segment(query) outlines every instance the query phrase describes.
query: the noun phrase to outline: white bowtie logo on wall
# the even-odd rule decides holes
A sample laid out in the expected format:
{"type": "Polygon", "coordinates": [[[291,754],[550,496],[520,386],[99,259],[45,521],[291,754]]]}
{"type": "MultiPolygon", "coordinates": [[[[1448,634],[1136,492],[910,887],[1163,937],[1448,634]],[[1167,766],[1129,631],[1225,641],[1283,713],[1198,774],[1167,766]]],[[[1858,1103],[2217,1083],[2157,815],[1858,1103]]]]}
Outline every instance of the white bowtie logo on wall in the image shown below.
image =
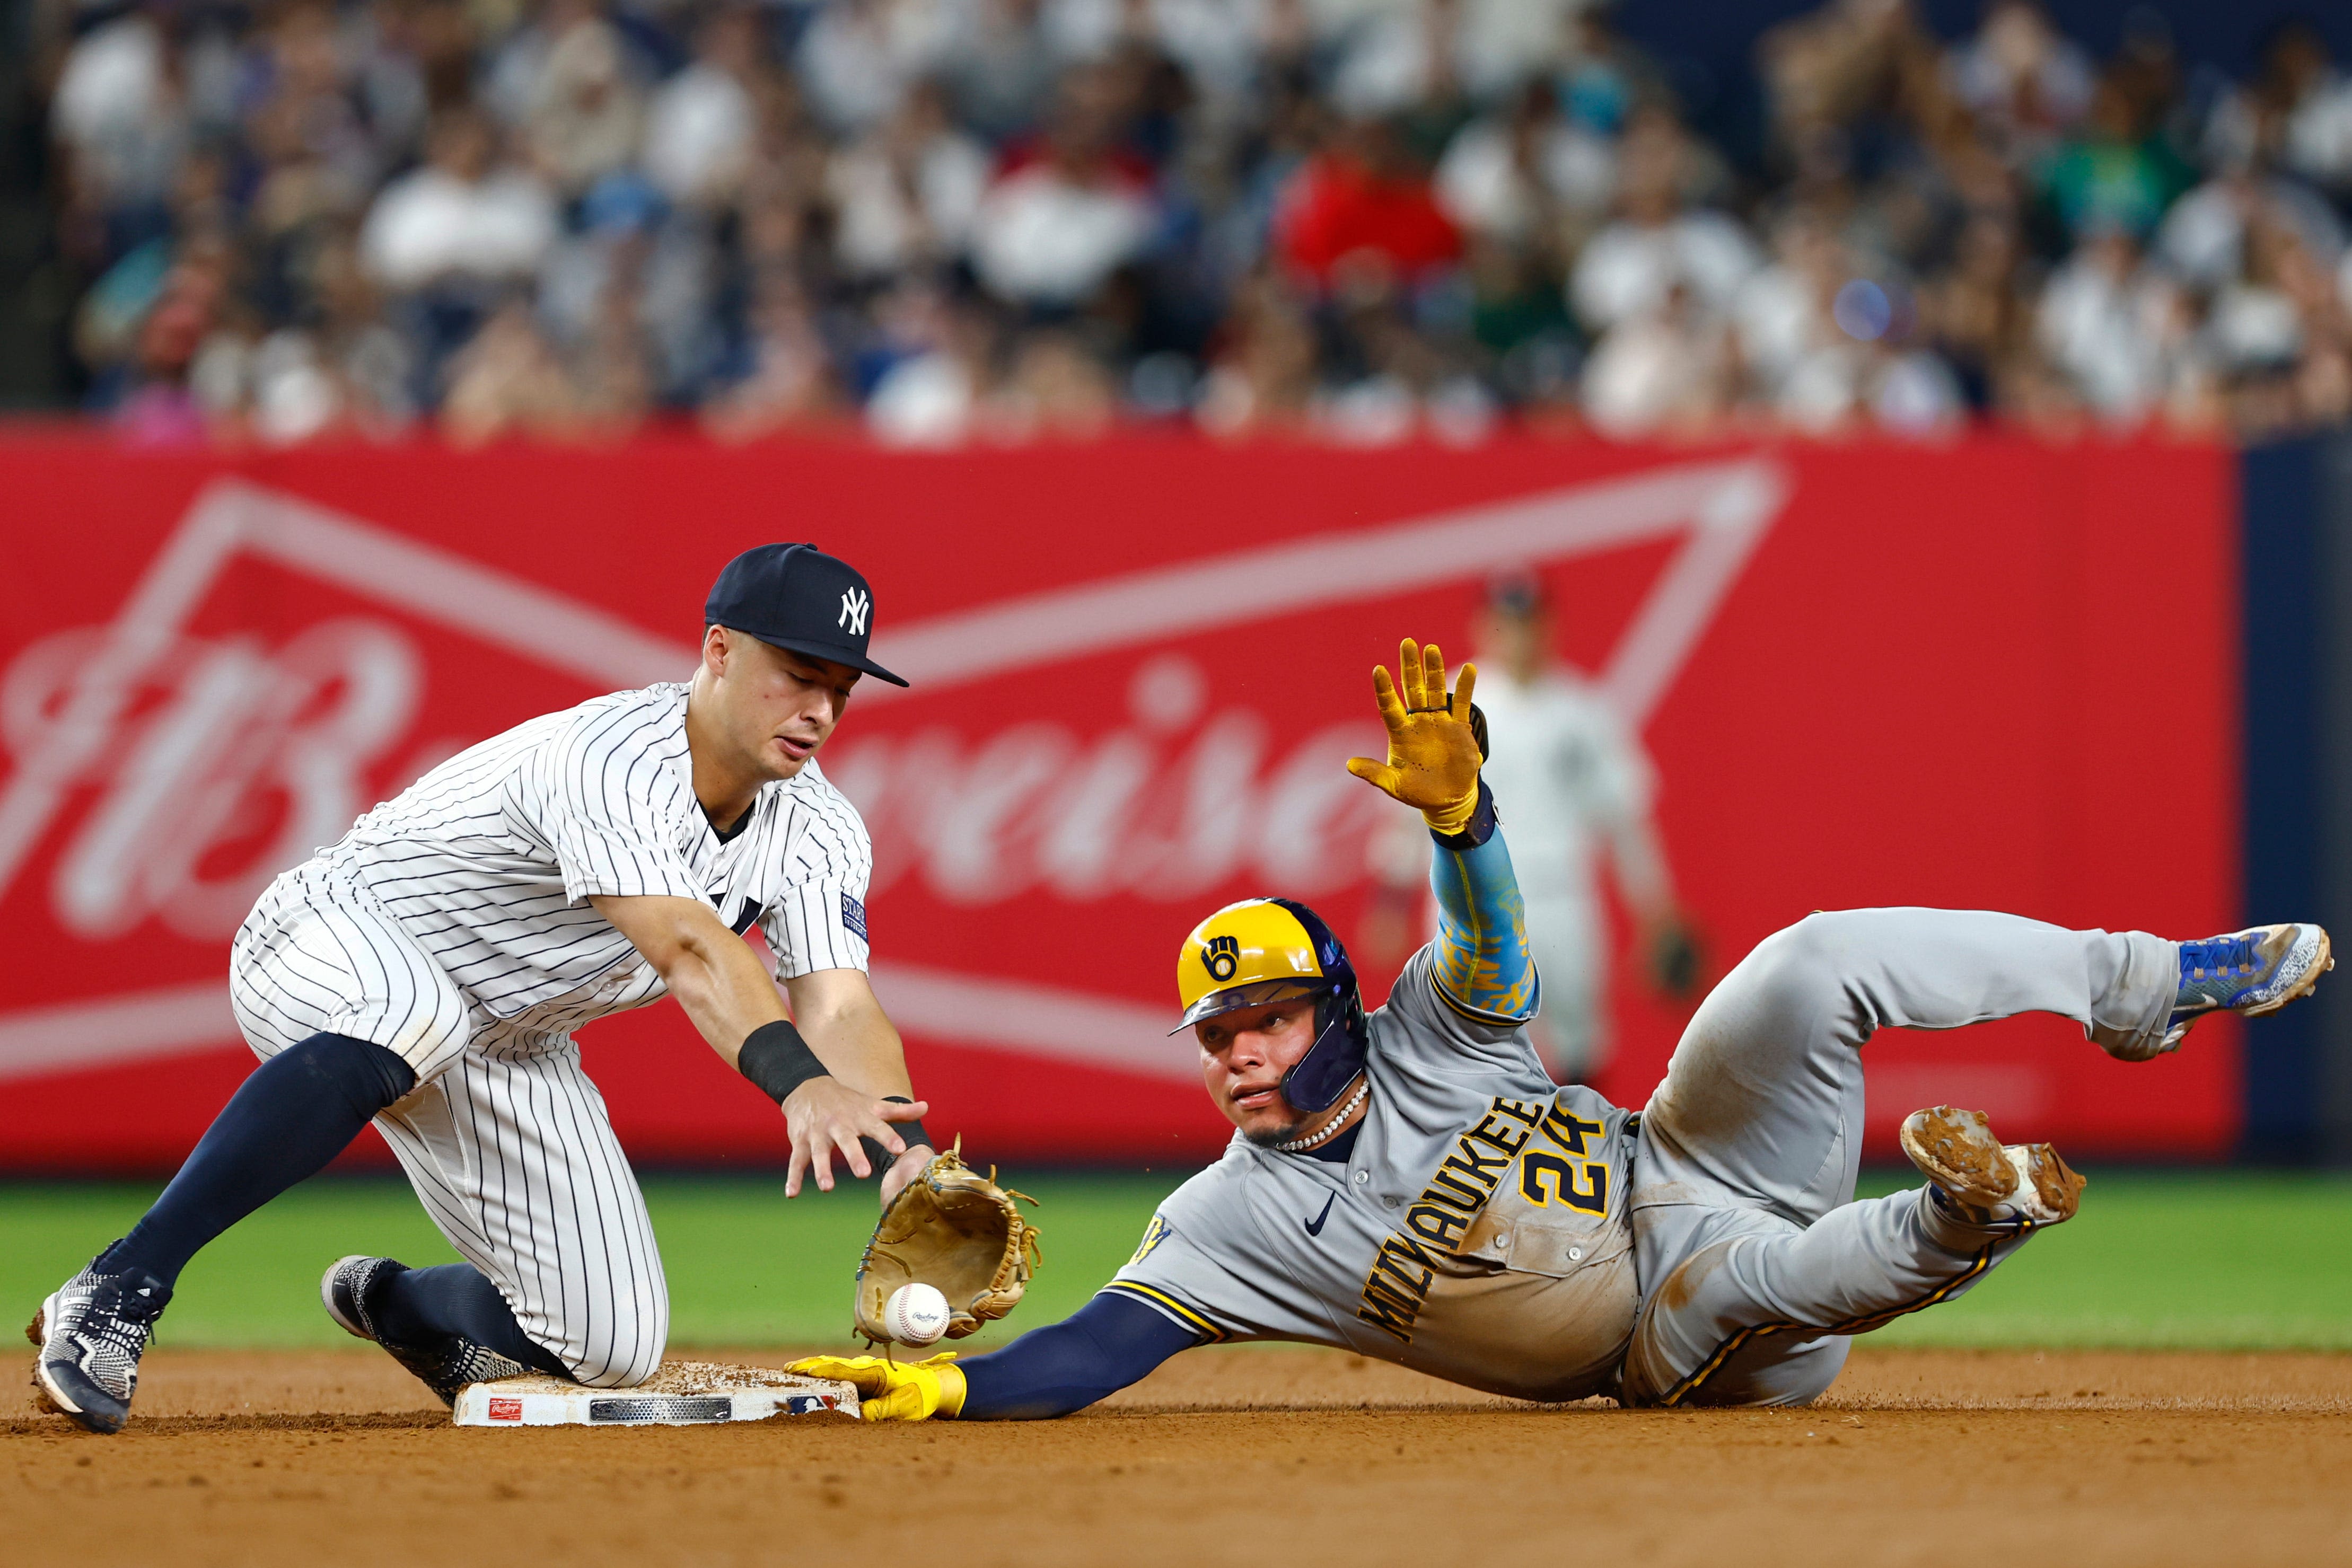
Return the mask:
{"type": "Polygon", "coordinates": [[[856,587],[844,592],[837,625],[861,636],[865,633],[866,618],[870,606],[870,598],[856,587]]]}

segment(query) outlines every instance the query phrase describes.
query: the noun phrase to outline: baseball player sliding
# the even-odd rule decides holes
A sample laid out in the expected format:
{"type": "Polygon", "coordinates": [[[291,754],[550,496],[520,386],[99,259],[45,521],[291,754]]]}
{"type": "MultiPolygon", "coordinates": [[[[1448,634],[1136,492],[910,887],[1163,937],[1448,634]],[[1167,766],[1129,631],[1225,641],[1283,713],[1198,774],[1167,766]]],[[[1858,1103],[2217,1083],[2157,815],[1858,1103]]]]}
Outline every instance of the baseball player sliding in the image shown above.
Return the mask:
{"type": "Polygon", "coordinates": [[[830,1190],[835,1153],[862,1178],[882,1163],[885,1203],[931,1155],[898,1038],[866,982],[869,841],[860,819],[815,763],[862,674],[906,685],[868,658],[873,595],[860,573],[810,544],[761,546],[729,563],[709,596],[700,662],[690,681],[609,695],[522,725],[446,761],[265,892],[233,944],[232,999],[242,1032],[261,1059],[145,1218],[47,1299],[34,1321],[37,1386],[58,1409],[94,1432],[125,1423],[142,1352],[188,1259],[235,1222],[323,1166],[374,1119],[436,1225],[467,1262],[415,1270],[382,1258],[344,1258],[321,1281],[326,1309],[345,1330],[382,1345],[447,1401],[463,1383],[537,1369],[604,1388],[638,1384],[659,1366],[669,1315],[662,1267],[644,1202],[572,1036],[583,1024],[673,994],[712,1048],[781,1104],[791,1143],[788,1197],[810,1171],[830,1190]],[[792,1013],[742,936],[756,922],[772,952],[792,1013]]]}
{"type": "Polygon", "coordinates": [[[1238,1131],[1225,1155],[1163,1203],[1129,1262],[1076,1315],[968,1362],[815,1358],[798,1369],[857,1381],[870,1418],[1032,1418],[1068,1414],[1136,1381],[1177,1351],[1218,1340],[1289,1340],[1345,1348],[1498,1394],[1550,1401],[1608,1394],[1640,1406],[1805,1404],[1832,1385],[1855,1333],[1964,1292],[2039,1229],[2074,1217],[2084,1183],[2047,1144],[2003,1146],[1980,1114],[1940,1105],[1910,1115],[1900,1140],[1927,1186],[1856,1203],[1865,1044],[1880,1027],[1948,1029],[2032,1010],[2069,1016],[2114,1057],[2140,1061],[2173,1049],[2205,1012],[2266,1013],[2307,992],[2333,962],[2324,930],[2291,923],[2179,944],[2139,932],[2071,931],[2002,914],[1906,908],[1818,914],[1765,940],[1705,998],[1644,1112],[1630,1114],[1583,1086],[1553,1087],[1528,1039],[1539,999],[1517,887],[1470,721],[1475,666],[1449,697],[1440,653],[1403,643],[1398,681],[1375,672],[1390,756],[1349,769],[1425,815],[1433,837],[1440,936],[1411,958],[1387,1004],[1366,1017],[1346,952],[1311,910],[1284,899],[1254,899],[1212,914],[1182,943],[1177,985],[1211,1098],[1238,1131]]]}

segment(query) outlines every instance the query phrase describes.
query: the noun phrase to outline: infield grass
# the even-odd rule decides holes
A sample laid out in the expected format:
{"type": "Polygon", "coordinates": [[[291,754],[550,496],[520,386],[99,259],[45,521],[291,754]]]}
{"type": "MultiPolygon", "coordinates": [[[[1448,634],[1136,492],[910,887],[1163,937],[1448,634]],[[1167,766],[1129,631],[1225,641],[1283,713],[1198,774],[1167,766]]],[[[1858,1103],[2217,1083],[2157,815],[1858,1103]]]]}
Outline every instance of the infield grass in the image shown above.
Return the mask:
{"type": "MultiPolygon", "coordinates": [[[[2352,1178],[2231,1171],[2152,1172],[2095,1170],[2080,1218],[2033,1241],[1963,1299],[1898,1321],[1871,1340],[1908,1345],[2352,1350],[2352,1178]]],[[[674,1346],[845,1343],[850,1279],[875,1214],[870,1186],[783,1201],[778,1177],[653,1176],[645,1183],[671,1288],[674,1346]]],[[[326,1264],[346,1252],[383,1253],[419,1266],[455,1259],[398,1179],[320,1178],[290,1192],[225,1236],[190,1265],[162,1327],[162,1343],[190,1346],[358,1346],[327,1320],[316,1301],[317,1278],[326,1264]]],[[[1014,1323],[1025,1329],[1066,1316],[1127,1259],[1157,1200],[1180,1178],[1157,1175],[1058,1175],[1019,1179],[1038,1198],[1045,1265],[1014,1323]]],[[[0,1184],[0,1309],[29,1319],[40,1298],[135,1219],[157,1189],[152,1184],[0,1184]]],[[[1864,1179],[1865,1195],[1908,1184],[1891,1176],[1864,1179]]],[[[1001,1326],[969,1342],[976,1349],[1009,1337],[1001,1326]]]]}

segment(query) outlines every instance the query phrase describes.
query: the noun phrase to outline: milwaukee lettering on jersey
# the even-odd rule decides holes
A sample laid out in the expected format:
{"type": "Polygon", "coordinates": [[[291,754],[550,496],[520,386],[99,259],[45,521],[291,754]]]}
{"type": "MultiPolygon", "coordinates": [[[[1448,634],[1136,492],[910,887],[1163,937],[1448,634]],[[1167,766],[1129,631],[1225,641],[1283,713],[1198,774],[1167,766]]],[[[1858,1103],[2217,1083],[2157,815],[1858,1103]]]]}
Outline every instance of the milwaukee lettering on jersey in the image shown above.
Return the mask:
{"type": "Polygon", "coordinates": [[[1407,1343],[1443,1255],[1453,1253],[1550,1107],[1544,1103],[1496,1095],[1486,1115],[1461,1135],[1417,1200],[1404,1213],[1405,1234],[1391,1235],[1381,1243],[1362,1288],[1357,1316],[1407,1343]]]}

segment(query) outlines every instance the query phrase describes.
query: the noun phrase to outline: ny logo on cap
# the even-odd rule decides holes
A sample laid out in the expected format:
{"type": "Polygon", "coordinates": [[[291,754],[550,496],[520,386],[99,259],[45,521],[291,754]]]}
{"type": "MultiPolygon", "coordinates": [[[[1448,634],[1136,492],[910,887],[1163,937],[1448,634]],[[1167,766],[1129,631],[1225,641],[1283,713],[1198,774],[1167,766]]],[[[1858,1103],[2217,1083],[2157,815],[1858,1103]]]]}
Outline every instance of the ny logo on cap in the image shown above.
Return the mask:
{"type": "Polygon", "coordinates": [[[864,635],[870,605],[870,597],[860,589],[853,587],[843,593],[837,625],[856,635],[864,635]]]}

